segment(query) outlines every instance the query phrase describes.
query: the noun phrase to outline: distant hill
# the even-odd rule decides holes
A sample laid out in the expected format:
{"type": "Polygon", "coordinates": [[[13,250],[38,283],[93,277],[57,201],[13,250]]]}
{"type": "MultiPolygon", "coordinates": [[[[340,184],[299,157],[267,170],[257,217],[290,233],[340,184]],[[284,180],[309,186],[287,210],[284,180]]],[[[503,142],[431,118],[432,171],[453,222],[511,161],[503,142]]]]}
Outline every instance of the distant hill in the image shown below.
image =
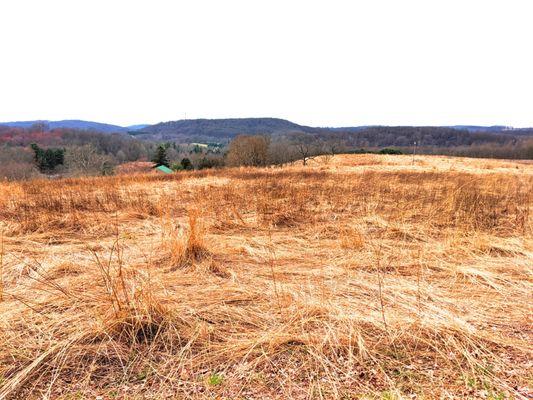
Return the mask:
{"type": "Polygon", "coordinates": [[[496,126],[483,126],[461,125],[456,125],[449,128],[452,128],[462,130],[467,130],[468,132],[485,133],[494,133],[507,135],[518,136],[533,136],[533,128],[515,128],[508,126],[494,125],[496,126]]]}
{"type": "Polygon", "coordinates": [[[463,130],[466,130],[470,132],[490,132],[497,133],[508,130],[512,130],[513,128],[511,127],[498,125],[492,126],[486,126],[466,125],[455,125],[449,127],[451,128],[463,130]]]}
{"type": "Polygon", "coordinates": [[[420,126],[384,126],[326,127],[313,127],[297,124],[287,120],[276,118],[229,118],[227,119],[194,119],[163,122],[153,125],[139,124],[126,127],[80,120],[46,121],[27,121],[0,123],[0,128],[4,125],[17,128],[28,128],[37,123],[45,124],[44,131],[61,128],[108,133],[119,133],[142,140],[157,142],[172,141],[185,143],[204,142],[226,143],[239,134],[264,134],[276,136],[282,136],[294,133],[304,133],[328,140],[336,138],[353,147],[382,147],[387,146],[410,147],[415,141],[419,146],[438,147],[449,147],[491,143],[501,145],[514,143],[519,140],[533,136],[533,128],[516,129],[505,126],[487,126],[461,125],[444,127],[420,126]]]}
{"type": "Polygon", "coordinates": [[[114,133],[132,131],[146,127],[146,124],[140,125],[136,125],[128,127],[124,127],[110,124],[80,120],[63,120],[59,121],[37,120],[32,121],[0,122],[0,125],[7,126],[25,128],[29,128],[36,124],[43,123],[49,130],[60,128],[74,129],[94,131],[106,133],[114,133]]]}
{"type": "Polygon", "coordinates": [[[338,138],[353,146],[371,147],[388,146],[412,146],[415,141],[420,145],[448,147],[487,143],[496,143],[501,144],[515,141],[519,137],[533,135],[533,129],[514,129],[503,126],[484,127],[480,126],[424,127],[416,126],[367,126],[334,128],[326,127],[311,127],[297,124],[286,120],[274,118],[234,118],[232,119],[201,119],[170,121],[148,126],[130,134],[140,139],[158,141],[200,142],[204,141],[227,142],[239,134],[258,134],[283,135],[294,133],[302,133],[311,134],[325,139],[338,138]]]}
{"type": "Polygon", "coordinates": [[[292,132],[299,132],[310,133],[319,131],[320,129],[300,125],[286,120],[275,118],[232,118],[228,119],[199,119],[183,120],[164,122],[146,127],[139,130],[136,134],[139,138],[157,140],[214,140],[225,141],[234,137],[239,134],[280,134],[292,132]]]}
{"type": "Polygon", "coordinates": [[[344,142],[356,147],[382,147],[386,146],[403,147],[410,147],[416,142],[417,146],[426,147],[440,147],[447,148],[451,147],[490,144],[500,145],[513,144],[522,139],[529,136],[533,137],[533,130],[504,130],[500,131],[486,130],[469,130],[456,127],[408,126],[369,126],[361,129],[347,128],[340,128],[333,130],[335,137],[342,138],[344,142]]]}

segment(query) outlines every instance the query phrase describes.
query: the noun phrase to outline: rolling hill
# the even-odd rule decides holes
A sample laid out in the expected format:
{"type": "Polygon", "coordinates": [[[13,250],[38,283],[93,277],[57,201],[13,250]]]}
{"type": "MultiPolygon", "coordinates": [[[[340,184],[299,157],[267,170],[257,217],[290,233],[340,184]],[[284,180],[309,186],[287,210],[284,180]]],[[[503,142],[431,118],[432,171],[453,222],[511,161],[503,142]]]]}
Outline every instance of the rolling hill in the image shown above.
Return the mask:
{"type": "Polygon", "coordinates": [[[297,124],[287,120],[272,118],[233,118],[231,119],[205,119],[183,120],[164,122],[146,127],[134,132],[128,132],[139,139],[157,141],[199,142],[204,141],[227,142],[239,134],[263,134],[279,136],[295,133],[301,133],[310,134],[325,139],[341,139],[346,143],[352,146],[370,147],[381,146],[411,146],[415,141],[420,145],[446,147],[488,143],[504,144],[516,141],[521,137],[533,135],[533,129],[513,129],[505,126],[491,127],[473,126],[427,127],[415,126],[369,126],[333,128],[327,127],[311,127],[297,124]]]}
{"type": "Polygon", "coordinates": [[[49,129],[65,128],[70,129],[86,130],[107,133],[113,133],[133,131],[147,126],[146,124],[138,125],[134,125],[129,127],[125,127],[109,124],[90,121],[78,120],[62,120],[58,121],[40,120],[34,120],[31,121],[0,122],[0,125],[14,127],[25,128],[29,128],[36,124],[42,123],[49,129]]]}
{"type": "Polygon", "coordinates": [[[140,124],[126,127],[102,123],[79,120],[45,121],[27,121],[0,123],[5,126],[21,128],[28,128],[37,123],[45,123],[44,131],[62,128],[108,133],[121,133],[141,140],[157,142],[170,141],[186,143],[197,142],[213,142],[226,143],[239,134],[262,134],[280,136],[296,133],[308,134],[323,139],[339,139],[350,146],[361,147],[378,147],[389,146],[410,147],[415,142],[421,146],[449,147],[491,143],[500,145],[509,144],[533,136],[533,128],[514,129],[506,126],[485,126],[462,125],[438,127],[432,126],[378,126],[332,127],[312,127],[277,118],[229,118],[227,119],[192,119],[163,122],[152,125],[140,124]]]}
{"type": "Polygon", "coordinates": [[[299,125],[290,121],[276,118],[232,118],[228,119],[195,119],[164,122],[146,127],[133,134],[143,139],[162,140],[211,140],[224,141],[229,140],[239,134],[280,134],[293,132],[314,133],[320,131],[320,129],[299,125]]]}

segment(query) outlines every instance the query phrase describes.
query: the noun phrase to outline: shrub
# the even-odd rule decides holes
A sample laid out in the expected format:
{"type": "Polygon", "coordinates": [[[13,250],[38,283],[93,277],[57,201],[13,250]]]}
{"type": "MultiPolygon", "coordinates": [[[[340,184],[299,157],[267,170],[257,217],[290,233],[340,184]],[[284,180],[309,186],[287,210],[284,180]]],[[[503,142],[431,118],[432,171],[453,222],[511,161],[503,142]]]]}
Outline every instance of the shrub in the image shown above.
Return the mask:
{"type": "Polygon", "coordinates": [[[403,153],[403,152],[397,149],[391,148],[383,148],[377,153],[381,154],[398,155],[404,154],[403,153]]]}
{"type": "Polygon", "coordinates": [[[182,165],[180,164],[182,163],[174,163],[171,165],[171,169],[175,171],[179,171],[184,169],[182,165]]]}
{"type": "Polygon", "coordinates": [[[181,161],[181,166],[183,170],[192,170],[193,168],[193,166],[191,160],[188,158],[183,158],[181,161]]]}
{"type": "Polygon", "coordinates": [[[198,169],[208,169],[223,166],[223,164],[222,160],[218,158],[208,157],[204,157],[198,161],[198,169]]]}
{"type": "Polygon", "coordinates": [[[20,180],[32,178],[37,176],[38,172],[34,166],[34,165],[23,162],[15,161],[10,162],[0,162],[0,181],[3,180],[13,181],[14,180],[20,180]]]}

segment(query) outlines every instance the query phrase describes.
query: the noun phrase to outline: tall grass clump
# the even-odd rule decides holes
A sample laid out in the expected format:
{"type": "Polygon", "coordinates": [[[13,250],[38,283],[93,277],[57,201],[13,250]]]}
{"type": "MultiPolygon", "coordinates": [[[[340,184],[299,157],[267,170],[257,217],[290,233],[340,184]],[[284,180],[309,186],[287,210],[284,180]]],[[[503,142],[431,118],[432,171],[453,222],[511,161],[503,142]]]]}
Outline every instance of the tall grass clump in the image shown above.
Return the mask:
{"type": "Polygon", "coordinates": [[[165,236],[162,247],[163,251],[167,253],[168,264],[171,269],[176,269],[189,267],[205,258],[209,253],[205,242],[206,230],[205,226],[199,218],[199,211],[195,209],[191,209],[188,213],[187,218],[188,226],[184,227],[182,224],[173,222],[168,220],[165,223],[165,236]]]}

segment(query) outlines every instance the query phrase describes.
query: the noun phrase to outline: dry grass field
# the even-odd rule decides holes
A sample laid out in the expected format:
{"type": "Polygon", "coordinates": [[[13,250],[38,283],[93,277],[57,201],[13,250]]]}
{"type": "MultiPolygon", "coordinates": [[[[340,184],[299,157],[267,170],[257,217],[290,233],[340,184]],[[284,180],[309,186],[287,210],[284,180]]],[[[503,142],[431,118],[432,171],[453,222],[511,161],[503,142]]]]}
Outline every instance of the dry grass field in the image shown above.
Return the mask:
{"type": "Polygon", "coordinates": [[[172,399],[179,398],[278,399],[529,398],[533,395],[532,269],[533,265],[533,163],[421,156],[413,160],[410,156],[341,155],[283,168],[213,170],[162,175],[123,175],[115,177],[0,183],[0,399],[172,399]]]}

